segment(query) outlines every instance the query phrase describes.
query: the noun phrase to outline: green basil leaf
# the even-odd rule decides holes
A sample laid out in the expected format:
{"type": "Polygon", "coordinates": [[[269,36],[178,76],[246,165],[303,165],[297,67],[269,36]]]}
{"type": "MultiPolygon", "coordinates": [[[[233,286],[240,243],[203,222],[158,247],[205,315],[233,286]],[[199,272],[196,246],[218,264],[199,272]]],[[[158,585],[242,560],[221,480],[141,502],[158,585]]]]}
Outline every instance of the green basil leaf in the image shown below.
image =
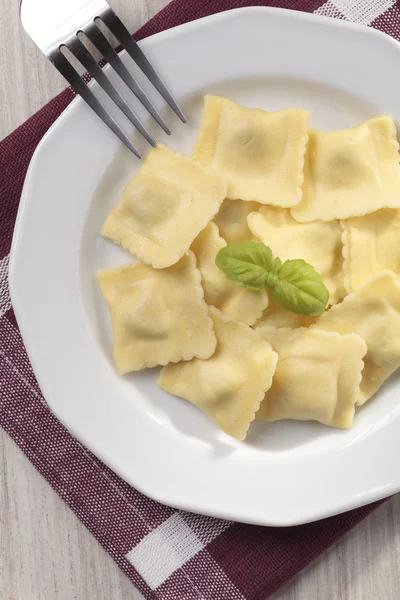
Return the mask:
{"type": "MultiPolygon", "coordinates": [[[[216,264],[230,280],[251,290],[261,290],[268,286],[268,280],[272,271],[273,261],[271,249],[262,243],[252,242],[228,245],[220,250],[216,257],[216,264]]],[[[276,263],[274,270],[278,268],[278,263],[276,263]]]]}
{"type": "Polygon", "coordinates": [[[273,273],[278,274],[280,271],[282,267],[282,261],[280,260],[281,259],[277,257],[273,260],[271,269],[273,273]]]}
{"type": "Polygon", "coordinates": [[[323,313],[328,302],[329,297],[329,293],[321,277],[310,264],[301,259],[287,260],[283,265],[278,274],[274,278],[270,278],[270,292],[275,302],[290,312],[312,316],[317,316],[323,313]]]}
{"type": "Polygon", "coordinates": [[[251,290],[260,290],[268,287],[275,302],[290,312],[312,316],[318,316],[325,310],[329,297],[329,293],[320,276],[315,270],[313,266],[300,259],[286,261],[283,265],[278,257],[273,258],[271,249],[263,243],[250,242],[238,244],[231,244],[220,250],[216,257],[216,264],[230,280],[251,290]]]}

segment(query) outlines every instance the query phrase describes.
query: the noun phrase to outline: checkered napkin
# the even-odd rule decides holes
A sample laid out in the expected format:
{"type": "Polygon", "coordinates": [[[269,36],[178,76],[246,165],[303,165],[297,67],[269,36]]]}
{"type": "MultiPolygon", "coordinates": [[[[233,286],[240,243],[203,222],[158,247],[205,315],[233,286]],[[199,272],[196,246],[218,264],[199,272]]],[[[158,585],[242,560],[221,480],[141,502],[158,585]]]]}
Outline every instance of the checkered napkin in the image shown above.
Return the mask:
{"type": "MultiPolygon", "coordinates": [[[[51,413],[40,391],[25,351],[11,305],[7,279],[11,239],[23,182],[30,159],[41,137],[74,97],[72,90],[65,90],[0,144],[0,423],[36,467],[92,533],[146,598],[168,600],[264,600],[331,545],[373,510],[378,503],[312,524],[288,528],[271,528],[239,524],[178,511],[157,503],[142,495],[117,476],[68,433],[51,413]]],[[[400,34],[400,2],[384,0],[277,0],[265,4],[310,12],[369,25],[398,38],[400,34]]],[[[175,0],[136,33],[138,39],[200,17],[238,7],[264,4],[256,1],[227,0],[175,0]]]]}

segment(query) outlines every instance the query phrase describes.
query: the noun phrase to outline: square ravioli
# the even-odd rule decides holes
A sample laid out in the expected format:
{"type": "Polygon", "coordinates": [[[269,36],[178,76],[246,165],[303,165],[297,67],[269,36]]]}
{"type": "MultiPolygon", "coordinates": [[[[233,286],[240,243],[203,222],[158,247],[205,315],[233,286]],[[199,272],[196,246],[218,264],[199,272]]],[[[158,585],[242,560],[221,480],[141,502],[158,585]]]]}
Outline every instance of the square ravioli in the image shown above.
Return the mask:
{"type": "Polygon", "coordinates": [[[189,360],[195,356],[204,359],[212,355],[216,346],[216,339],[213,329],[213,323],[209,315],[204,299],[200,276],[193,253],[189,252],[177,264],[162,270],[156,270],[138,262],[117,268],[111,268],[100,271],[97,275],[101,290],[109,308],[114,336],[114,357],[119,373],[126,373],[182,360],[189,360]]]}
{"type": "Polygon", "coordinates": [[[400,208],[400,172],[396,126],[390,117],[380,117],[368,121],[353,129],[328,132],[310,131],[304,169],[303,200],[291,210],[293,217],[300,222],[307,222],[316,220],[329,221],[367,214],[382,208],[400,208]]]}
{"type": "Polygon", "coordinates": [[[273,332],[277,328],[289,328],[294,329],[303,327],[305,328],[316,322],[316,317],[311,317],[307,315],[297,314],[286,310],[282,307],[275,303],[273,299],[269,297],[269,302],[268,306],[264,311],[262,316],[257,321],[253,327],[257,332],[261,327],[265,335],[269,327],[273,332]]]}
{"type": "Polygon", "coordinates": [[[193,243],[191,248],[197,257],[197,264],[201,274],[204,293],[206,303],[214,306],[235,319],[252,326],[262,314],[264,309],[268,306],[268,296],[266,290],[256,291],[251,291],[230,281],[222,271],[215,265],[215,259],[219,250],[228,244],[219,236],[218,228],[215,223],[210,222],[193,243]]]}
{"type": "Polygon", "coordinates": [[[218,226],[220,235],[228,244],[239,243],[243,243],[251,241],[257,241],[249,229],[247,222],[247,218],[250,213],[259,209],[261,205],[257,202],[251,201],[233,200],[225,199],[223,202],[219,211],[214,217],[214,221],[218,226]]]}
{"type": "Polygon", "coordinates": [[[261,207],[258,212],[250,213],[248,217],[248,226],[253,235],[270,247],[274,256],[278,256],[283,261],[290,259],[303,259],[314,267],[321,277],[329,291],[329,303],[334,304],[345,295],[343,283],[342,231],[338,220],[327,223],[320,221],[309,223],[299,223],[291,215],[289,210],[276,207],[261,207]]]}
{"type": "Polygon", "coordinates": [[[226,193],[226,183],[217,174],[186,157],[162,145],[158,146],[150,151],[138,173],[128,184],[119,203],[108,216],[102,228],[102,235],[118,244],[145,263],[157,268],[164,268],[175,264],[189,248],[194,239],[218,211],[226,193]]]}
{"type": "Polygon", "coordinates": [[[400,253],[398,248],[400,236],[400,210],[392,209],[384,209],[362,217],[354,217],[342,222],[343,232],[345,284],[348,294],[375,274],[389,269],[400,276],[400,253]]]}
{"type": "Polygon", "coordinates": [[[384,382],[400,365],[400,284],[395,275],[388,270],[374,276],[346,297],[341,304],[336,305],[319,317],[316,323],[312,328],[328,331],[334,331],[341,334],[356,333],[366,341],[368,352],[364,360],[365,364],[357,405],[362,405],[379,389],[384,382]]]}
{"type": "Polygon", "coordinates": [[[157,384],[164,390],[189,401],[204,412],[227,434],[239,440],[243,440],[266,392],[270,388],[278,357],[269,344],[250,328],[244,324],[235,322],[215,308],[211,306],[210,313],[214,323],[217,340],[217,348],[212,357],[207,360],[194,359],[188,362],[168,365],[161,370],[157,384]]]}
{"type": "Polygon", "coordinates": [[[238,199],[288,207],[293,206],[301,200],[302,192],[304,156],[308,135],[307,123],[310,116],[310,112],[299,109],[290,109],[272,112],[251,108],[244,108],[227,99],[208,95],[205,99],[205,103],[202,124],[194,149],[194,159],[211,168],[227,179],[228,185],[227,198],[238,199]]]}
{"type": "Polygon", "coordinates": [[[265,333],[261,327],[258,332],[269,341],[279,357],[272,385],[266,395],[256,416],[258,420],[271,421],[284,419],[307,420],[315,420],[330,426],[347,429],[351,427],[355,412],[355,405],[359,392],[363,366],[363,358],[368,350],[364,340],[356,334],[341,335],[334,333],[309,329],[268,329],[265,333]]]}

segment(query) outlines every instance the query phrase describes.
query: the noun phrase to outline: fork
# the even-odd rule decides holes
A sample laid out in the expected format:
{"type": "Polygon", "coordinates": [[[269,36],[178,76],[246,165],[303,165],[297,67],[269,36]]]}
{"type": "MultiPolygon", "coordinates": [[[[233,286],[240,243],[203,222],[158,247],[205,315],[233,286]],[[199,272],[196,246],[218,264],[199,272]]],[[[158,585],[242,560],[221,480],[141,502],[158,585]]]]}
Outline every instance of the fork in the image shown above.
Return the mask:
{"type": "Polygon", "coordinates": [[[118,137],[138,158],[142,157],[112,116],[103,106],[86,84],[63,52],[66,47],[108,95],[142,135],[153,147],[157,144],[119,91],[112,84],[79,36],[84,35],[98,50],[165,132],[170,135],[171,131],[138,82],[122,61],[99,27],[101,21],[121,44],[136,64],[182,121],[186,122],[183,113],[139,46],[121,21],[105,0],[21,0],[20,10],[21,22],[28,35],[59,71],[72,87],[118,137]]]}

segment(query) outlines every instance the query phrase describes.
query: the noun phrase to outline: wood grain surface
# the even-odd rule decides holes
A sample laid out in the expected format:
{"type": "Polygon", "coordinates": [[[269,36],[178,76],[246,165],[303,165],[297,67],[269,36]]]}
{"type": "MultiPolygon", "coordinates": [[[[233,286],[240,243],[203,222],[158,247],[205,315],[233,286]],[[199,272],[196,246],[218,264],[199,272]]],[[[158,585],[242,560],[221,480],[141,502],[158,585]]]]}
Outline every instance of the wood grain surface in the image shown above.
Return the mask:
{"type": "MultiPolygon", "coordinates": [[[[0,430],[0,600],[139,600],[141,596],[108,555],[47,483],[36,471],[10,438],[0,430]]],[[[396,496],[387,502],[275,595],[274,600],[400,600],[400,498],[396,496]]],[[[19,0],[1,0],[0,23],[0,140],[65,87],[64,81],[24,34],[19,22],[19,0]]],[[[166,4],[166,0],[113,0],[112,4],[132,32],[166,4]]]]}

